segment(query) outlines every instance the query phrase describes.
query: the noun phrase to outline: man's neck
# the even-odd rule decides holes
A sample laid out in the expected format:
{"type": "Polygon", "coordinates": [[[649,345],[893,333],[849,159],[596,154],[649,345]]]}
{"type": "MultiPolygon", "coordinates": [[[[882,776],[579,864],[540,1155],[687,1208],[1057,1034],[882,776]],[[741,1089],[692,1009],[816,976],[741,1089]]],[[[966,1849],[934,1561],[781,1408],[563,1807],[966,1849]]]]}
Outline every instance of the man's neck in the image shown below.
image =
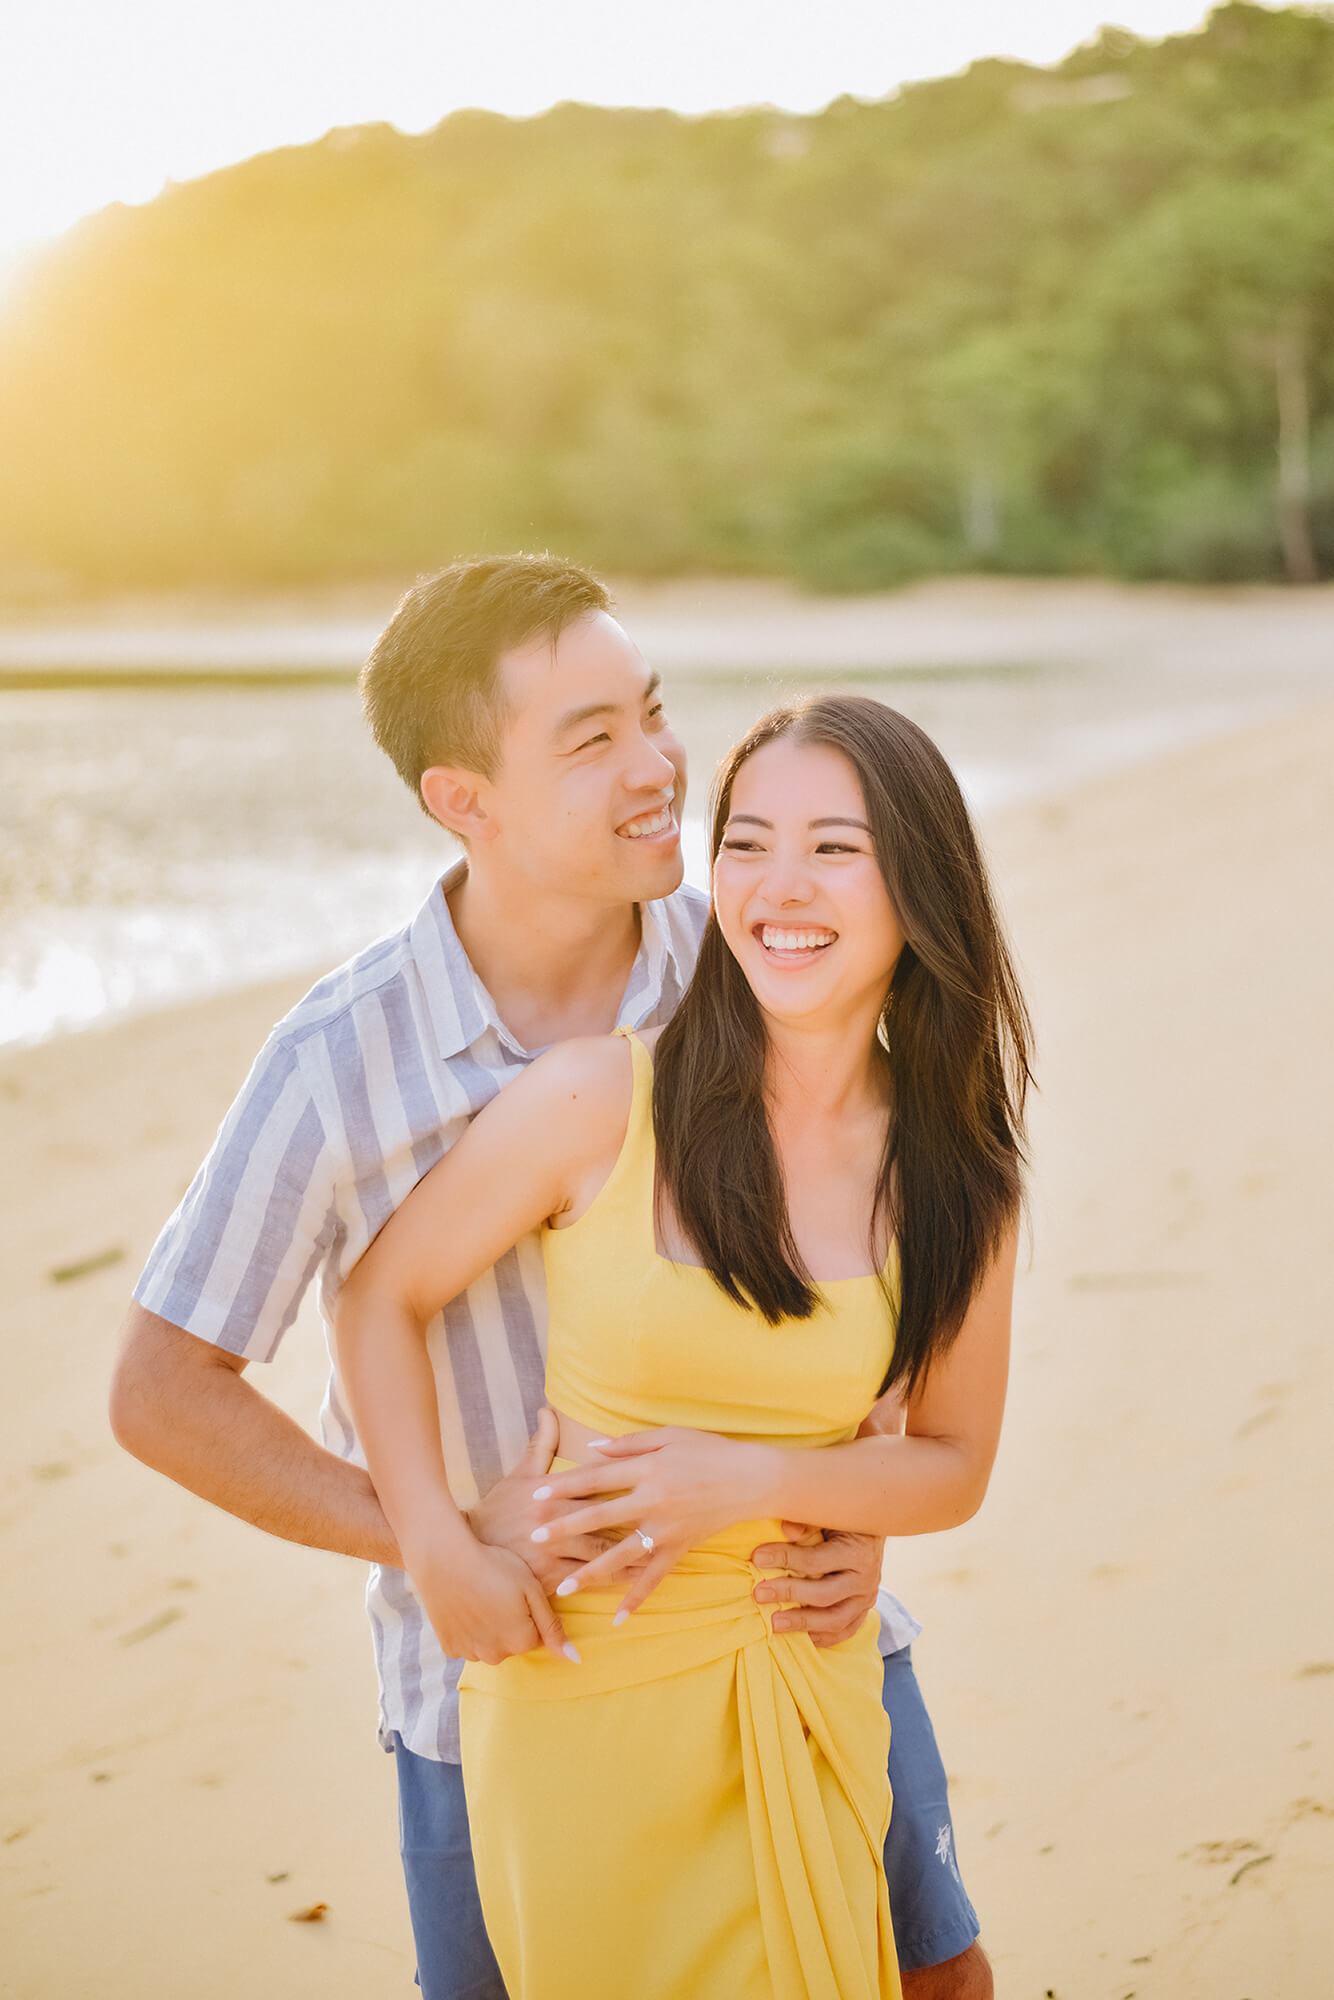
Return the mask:
{"type": "Polygon", "coordinates": [[[500,1019],[522,1047],[533,1051],[572,1036],[609,1033],[616,1025],[619,1008],[639,947],[641,931],[638,906],[630,904],[600,908],[577,899],[534,893],[531,884],[511,884],[470,868],[449,891],[448,902],[455,931],[470,961],[495,1004],[500,1019]]]}

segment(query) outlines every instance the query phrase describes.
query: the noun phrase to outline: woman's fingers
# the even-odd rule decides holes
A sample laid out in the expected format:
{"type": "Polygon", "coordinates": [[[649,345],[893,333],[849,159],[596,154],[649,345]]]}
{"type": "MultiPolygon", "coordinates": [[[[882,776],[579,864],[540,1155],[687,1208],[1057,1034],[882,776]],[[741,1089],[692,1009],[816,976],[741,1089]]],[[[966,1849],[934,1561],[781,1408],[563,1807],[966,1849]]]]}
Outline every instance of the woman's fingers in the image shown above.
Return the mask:
{"type": "Polygon", "coordinates": [[[629,1457],[661,1449],[668,1440],[670,1426],[656,1431],[625,1434],[614,1439],[598,1440],[591,1443],[590,1448],[607,1459],[629,1457]]]}
{"type": "Polygon", "coordinates": [[[561,1553],[566,1560],[575,1564],[590,1562],[607,1551],[608,1548],[615,1545],[605,1536],[583,1534],[576,1537],[572,1543],[562,1546],[561,1553]]]}
{"type": "MultiPolygon", "coordinates": [[[[558,1527],[563,1542],[570,1537],[600,1533],[609,1528],[623,1527],[634,1522],[643,1511],[642,1504],[627,1493],[617,1498],[579,1509],[564,1518],[558,1527]]],[[[540,1543],[548,1541],[557,1533],[556,1527],[543,1525],[532,1531],[532,1541],[540,1543]]]]}
{"type": "Polygon", "coordinates": [[[613,1625],[619,1625],[643,1604],[673,1567],[674,1558],[670,1553],[656,1552],[653,1556],[635,1575],[613,1619],[613,1625]]]}
{"type": "Polygon", "coordinates": [[[537,1501],[556,1499],[567,1501],[617,1490],[625,1485],[625,1471],[616,1465],[588,1462],[558,1473],[552,1473],[534,1489],[533,1498],[537,1501]]]}
{"type": "Polygon", "coordinates": [[[531,1588],[526,1589],[527,1602],[541,1643],[554,1655],[579,1663],[578,1653],[566,1636],[561,1621],[534,1578],[531,1588]]]}
{"type": "Polygon", "coordinates": [[[643,1545],[632,1535],[613,1545],[593,1561],[567,1578],[557,1591],[558,1596],[571,1596],[577,1591],[606,1586],[637,1571],[645,1562],[643,1545]]]}

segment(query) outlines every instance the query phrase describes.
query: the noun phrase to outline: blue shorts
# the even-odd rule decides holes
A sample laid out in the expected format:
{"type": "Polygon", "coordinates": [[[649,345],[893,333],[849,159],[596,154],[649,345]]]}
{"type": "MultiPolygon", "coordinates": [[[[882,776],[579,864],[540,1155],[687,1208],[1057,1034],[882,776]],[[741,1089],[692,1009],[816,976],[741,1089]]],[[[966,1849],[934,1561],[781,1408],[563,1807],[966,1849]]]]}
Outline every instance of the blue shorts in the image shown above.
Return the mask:
{"type": "MultiPolygon", "coordinates": [[[[895,1798],[884,1858],[900,1965],[910,1970],[938,1964],[965,1951],[978,1934],[978,1921],[962,1884],[955,1850],[945,1774],[912,1663],[910,1647],[884,1660],[884,1701],[891,1720],[890,1780],[895,1798]]],[[[394,1744],[399,1790],[400,1843],[424,2000],[507,2000],[484,1927],[472,1860],[461,1768],[410,1752],[395,1735],[394,1744]]]]}
{"type": "Polygon", "coordinates": [[[884,1659],[884,1704],[891,1721],[889,1773],[894,1802],[884,1854],[895,1940],[901,1968],[912,1970],[940,1964],[963,1953],[979,1935],[979,1921],[963,1885],[957,1857],[944,1768],[912,1662],[910,1646],[884,1659]]]}

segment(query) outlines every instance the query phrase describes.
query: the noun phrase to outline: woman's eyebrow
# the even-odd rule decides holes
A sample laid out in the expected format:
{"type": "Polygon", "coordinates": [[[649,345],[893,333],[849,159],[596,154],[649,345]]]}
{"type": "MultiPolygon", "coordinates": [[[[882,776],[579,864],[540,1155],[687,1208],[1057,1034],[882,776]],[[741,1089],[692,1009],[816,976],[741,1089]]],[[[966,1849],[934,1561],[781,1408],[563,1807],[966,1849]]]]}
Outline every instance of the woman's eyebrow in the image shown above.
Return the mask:
{"type": "MultiPolygon", "coordinates": [[[[845,826],[857,828],[871,835],[872,829],[863,821],[848,817],[831,816],[814,819],[807,823],[810,830],[833,826],[845,826]]],[[[773,823],[757,815],[736,813],[729,816],[728,824],[749,823],[773,830],[773,823]]]]}

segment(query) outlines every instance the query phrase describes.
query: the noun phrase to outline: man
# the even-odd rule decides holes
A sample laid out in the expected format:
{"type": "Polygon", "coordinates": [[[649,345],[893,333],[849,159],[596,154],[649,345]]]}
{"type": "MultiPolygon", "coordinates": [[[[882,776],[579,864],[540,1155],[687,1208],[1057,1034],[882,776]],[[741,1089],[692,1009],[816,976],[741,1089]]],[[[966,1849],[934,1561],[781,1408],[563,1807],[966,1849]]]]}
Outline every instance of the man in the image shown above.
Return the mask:
{"type": "MultiPolygon", "coordinates": [[[[398,607],[362,675],[367,712],[377,739],[430,814],[467,849],[406,930],[382,940],[321,982],[274,1031],[138,1283],[113,1388],[112,1425],[126,1448],[193,1491],[275,1535],[371,1560],[369,1602],[379,1673],[381,1742],[396,1755],[408,1896],[425,2000],[500,2000],[502,1990],[478,1907],[458,1758],[456,1662],[446,1660],[417,1600],[371,1486],[334,1377],[323,1410],[324,1450],[243,1377],[249,1361],[270,1359],[317,1270],[326,1323],[342,1279],[390,1214],[490,1098],[538,1051],[561,1039],[665,1020],[687,983],[707,909],[703,897],[681,886],[679,820],[686,766],[652,675],[591,575],[556,558],[520,556],[457,564],[415,586],[398,607]]],[[[443,1313],[429,1337],[450,1483],[478,1538],[522,1555],[546,1595],[597,1546],[559,1535],[560,1507],[532,1496],[555,1451],[555,1420],[542,1406],[544,1298],[540,1247],[527,1240],[443,1313]]],[[[887,1596],[880,1606],[895,1807],[885,1860],[909,2000],[987,2000],[992,1983],[954,1857],[944,1777],[910,1662],[911,1619],[887,1596]]],[[[862,1536],[805,1537],[755,1558],[786,1573],[756,1587],[786,1601],[773,1623],[834,1645],[856,1628],[875,1600],[882,1546],[862,1536]]]]}

